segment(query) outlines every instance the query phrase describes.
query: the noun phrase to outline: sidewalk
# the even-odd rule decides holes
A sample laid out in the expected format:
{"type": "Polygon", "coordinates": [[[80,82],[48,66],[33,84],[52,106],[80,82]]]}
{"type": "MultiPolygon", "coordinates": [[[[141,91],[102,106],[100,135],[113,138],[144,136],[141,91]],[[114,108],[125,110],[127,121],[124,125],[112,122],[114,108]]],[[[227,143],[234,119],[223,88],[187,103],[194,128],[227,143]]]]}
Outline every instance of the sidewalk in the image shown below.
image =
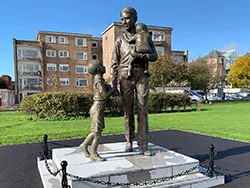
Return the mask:
{"type": "MultiPolygon", "coordinates": [[[[197,159],[201,162],[203,162],[208,159],[209,149],[209,145],[211,144],[215,145],[215,149],[218,153],[215,159],[215,165],[220,167],[222,172],[225,176],[226,180],[226,184],[218,187],[236,188],[245,188],[250,186],[250,167],[249,163],[250,155],[250,143],[246,143],[212,137],[191,133],[172,130],[167,130],[165,131],[158,131],[150,132],[149,137],[149,141],[153,143],[172,150],[197,159]]],[[[0,188],[42,188],[41,178],[40,178],[36,162],[41,147],[41,143],[32,143],[27,144],[4,146],[0,146],[0,167],[1,171],[0,180],[0,188]]],[[[70,140],[66,140],[49,142],[49,149],[78,146],[82,141],[82,139],[72,139],[70,140]]],[[[121,142],[125,140],[123,135],[113,135],[111,136],[106,136],[102,137],[102,143],[121,142]]]]}

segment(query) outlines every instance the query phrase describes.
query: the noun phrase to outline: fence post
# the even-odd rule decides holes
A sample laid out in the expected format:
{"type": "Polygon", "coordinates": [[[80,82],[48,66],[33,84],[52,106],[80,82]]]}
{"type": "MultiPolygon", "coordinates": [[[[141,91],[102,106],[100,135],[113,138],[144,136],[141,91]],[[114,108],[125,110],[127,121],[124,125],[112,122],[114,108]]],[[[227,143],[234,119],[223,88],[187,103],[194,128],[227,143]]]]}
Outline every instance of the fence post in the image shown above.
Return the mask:
{"type": "Polygon", "coordinates": [[[40,152],[40,160],[49,159],[51,159],[51,154],[48,148],[48,144],[47,139],[48,141],[48,135],[45,134],[43,138],[42,146],[40,152]]]}
{"type": "Polygon", "coordinates": [[[209,177],[213,177],[214,167],[214,161],[215,151],[214,150],[215,148],[213,144],[212,143],[209,147],[210,151],[209,156],[209,160],[208,171],[208,175],[209,177]]]}
{"type": "Polygon", "coordinates": [[[65,161],[65,160],[61,162],[62,172],[62,183],[61,181],[62,188],[69,188],[70,186],[68,184],[66,170],[68,164],[67,161],[65,161]]]}

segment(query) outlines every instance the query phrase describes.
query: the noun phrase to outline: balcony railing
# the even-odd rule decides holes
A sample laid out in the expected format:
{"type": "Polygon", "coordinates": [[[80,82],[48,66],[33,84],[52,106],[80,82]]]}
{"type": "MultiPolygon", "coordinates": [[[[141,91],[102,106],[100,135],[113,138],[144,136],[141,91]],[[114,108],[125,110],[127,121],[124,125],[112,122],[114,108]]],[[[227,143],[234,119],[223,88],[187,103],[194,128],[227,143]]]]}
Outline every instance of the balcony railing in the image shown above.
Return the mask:
{"type": "Polygon", "coordinates": [[[41,75],[41,71],[18,71],[18,75],[41,75]]]}
{"type": "Polygon", "coordinates": [[[31,90],[42,91],[42,86],[40,85],[27,85],[20,88],[21,91],[27,90],[31,90]]]}

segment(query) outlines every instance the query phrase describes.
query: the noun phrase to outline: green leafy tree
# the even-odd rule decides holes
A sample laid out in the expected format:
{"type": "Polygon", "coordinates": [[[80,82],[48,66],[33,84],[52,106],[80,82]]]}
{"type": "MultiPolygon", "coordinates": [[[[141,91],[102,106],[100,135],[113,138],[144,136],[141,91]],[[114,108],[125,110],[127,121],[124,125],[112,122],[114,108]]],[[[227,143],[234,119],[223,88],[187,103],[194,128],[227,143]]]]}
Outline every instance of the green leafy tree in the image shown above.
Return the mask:
{"type": "Polygon", "coordinates": [[[203,90],[206,94],[210,88],[213,87],[213,77],[212,72],[205,59],[201,59],[201,58],[191,62],[188,67],[188,81],[189,81],[191,85],[191,89],[196,90],[203,90]]]}
{"type": "Polygon", "coordinates": [[[153,62],[151,62],[149,66],[149,70],[151,75],[150,80],[150,87],[152,88],[159,87],[163,87],[163,90],[173,79],[172,70],[174,65],[170,57],[163,55],[159,55],[157,61],[153,62]]]}
{"type": "Polygon", "coordinates": [[[61,86],[60,83],[59,77],[55,74],[53,74],[48,77],[51,81],[51,84],[53,91],[57,92],[55,91],[60,91],[61,86]]]}
{"type": "Polygon", "coordinates": [[[172,83],[175,83],[176,86],[187,86],[188,82],[188,63],[186,62],[175,62],[177,63],[173,63],[173,67],[171,73],[173,78],[172,83]]]}
{"type": "Polygon", "coordinates": [[[246,88],[249,83],[250,85],[250,55],[247,55],[237,58],[235,63],[231,66],[230,71],[228,75],[228,81],[234,86],[232,87],[242,88],[246,88]]]}
{"type": "Polygon", "coordinates": [[[8,88],[3,78],[1,76],[0,79],[0,88],[3,89],[7,89],[8,88]]]}

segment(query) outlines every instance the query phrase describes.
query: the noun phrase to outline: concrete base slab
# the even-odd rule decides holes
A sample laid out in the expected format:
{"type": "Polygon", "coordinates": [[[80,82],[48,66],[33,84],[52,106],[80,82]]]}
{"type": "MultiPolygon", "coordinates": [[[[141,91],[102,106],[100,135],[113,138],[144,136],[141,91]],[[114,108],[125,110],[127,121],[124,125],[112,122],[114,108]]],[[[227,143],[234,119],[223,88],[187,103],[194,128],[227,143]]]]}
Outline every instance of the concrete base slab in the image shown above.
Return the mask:
{"type": "MultiPolygon", "coordinates": [[[[133,143],[134,147],[134,152],[124,152],[126,142],[121,142],[119,143],[112,143],[99,145],[98,150],[99,155],[107,160],[103,162],[94,162],[84,156],[83,152],[77,147],[54,149],[52,150],[53,161],[49,161],[54,168],[59,169],[61,168],[60,163],[65,159],[68,163],[67,170],[68,173],[79,177],[105,181],[106,182],[117,182],[121,183],[144,182],[144,181],[172,176],[183,172],[199,165],[199,161],[189,157],[161,147],[151,144],[148,147],[156,154],[153,156],[145,156],[141,154],[135,142],[133,143]]],[[[224,184],[224,176],[221,176],[210,178],[203,174],[199,173],[199,168],[195,168],[195,170],[190,174],[179,177],[169,181],[161,182],[157,184],[143,186],[146,187],[209,187],[221,184],[224,184]]],[[[46,185],[46,181],[53,182],[58,182],[58,179],[50,179],[54,177],[49,177],[48,173],[42,171],[47,170],[42,161],[38,161],[39,171],[42,177],[43,184],[45,188],[54,187],[50,182],[46,185]],[[42,164],[45,168],[41,167],[42,164]]],[[[69,178],[69,182],[72,188],[89,187],[109,187],[105,185],[96,184],[69,178]]]]}

